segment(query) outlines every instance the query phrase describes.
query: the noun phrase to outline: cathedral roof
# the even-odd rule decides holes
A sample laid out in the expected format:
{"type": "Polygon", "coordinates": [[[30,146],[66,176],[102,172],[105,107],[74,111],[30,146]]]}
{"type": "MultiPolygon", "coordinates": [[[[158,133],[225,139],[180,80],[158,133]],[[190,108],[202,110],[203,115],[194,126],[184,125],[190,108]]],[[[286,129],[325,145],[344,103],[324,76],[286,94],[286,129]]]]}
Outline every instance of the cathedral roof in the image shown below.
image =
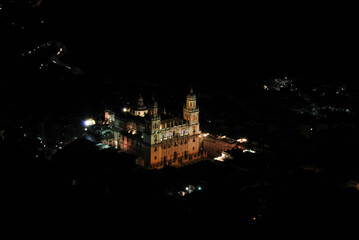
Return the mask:
{"type": "Polygon", "coordinates": [[[193,88],[191,88],[189,94],[187,94],[187,99],[194,100],[196,100],[196,96],[193,91],[193,88]]]}
{"type": "Polygon", "coordinates": [[[150,107],[154,108],[152,107],[158,107],[158,104],[154,98],[154,95],[153,97],[152,95],[151,100],[149,104],[149,108],[150,107]]]}

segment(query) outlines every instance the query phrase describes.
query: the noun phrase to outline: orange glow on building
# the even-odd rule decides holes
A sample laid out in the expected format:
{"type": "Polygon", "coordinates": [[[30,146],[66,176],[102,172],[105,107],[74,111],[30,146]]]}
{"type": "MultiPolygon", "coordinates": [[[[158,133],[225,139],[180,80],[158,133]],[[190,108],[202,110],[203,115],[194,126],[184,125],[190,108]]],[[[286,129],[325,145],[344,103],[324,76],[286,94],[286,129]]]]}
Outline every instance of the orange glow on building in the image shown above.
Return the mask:
{"type": "Polygon", "coordinates": [[[191,90],[186,99],[186,103],[183,107],[183,118],[173,117],[165,115],[163,120],[158,111],[158,105],[153,96],[147,107],[141,95],[137,101],[137,104],[129,114],[122,112],[115,116],[110,116],[112,115],[105,111],[105,119],[109,119],[113,133],[112,145],[117,146],[122,151],[134,154],[138,156],[136,162],[140,165],[150,169],[155,168],[161,168],[166,165],[177,167],[206,159],[208,155],[203,151],[200,136],[201,133],[198,120],[199,110],[196,104],[196,96],[191,88],[191,90]]]}

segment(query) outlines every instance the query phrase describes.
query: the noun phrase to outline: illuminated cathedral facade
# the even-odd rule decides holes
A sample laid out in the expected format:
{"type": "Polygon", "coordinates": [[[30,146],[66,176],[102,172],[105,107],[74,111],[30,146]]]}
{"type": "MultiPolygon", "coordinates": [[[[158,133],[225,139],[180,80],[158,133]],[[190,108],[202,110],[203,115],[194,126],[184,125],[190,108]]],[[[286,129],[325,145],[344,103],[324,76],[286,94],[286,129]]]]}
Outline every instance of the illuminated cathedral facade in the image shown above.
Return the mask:
{"type": "Polygon", "coordinates": [[[164,113],[160,113],[157,103],[153,96],[149,103],[145,106],[142,96],[139,97],[134,107],[130,109],[124,109],[120,113],[115,113],[108,110],[105,111],[105,120],[112,132],[110,139],[106,139],[106,143],[123,151],[137,155],[137,164],[150,169],[161,168],[166,165],[178,167],[199,161],[206,158],[206,153],[202,151],[200,136],[199,110],[196,97],[192,88],[186,97],[186,101],[183,107],[183,117],[181,118],[170,116],[164,113]]]}

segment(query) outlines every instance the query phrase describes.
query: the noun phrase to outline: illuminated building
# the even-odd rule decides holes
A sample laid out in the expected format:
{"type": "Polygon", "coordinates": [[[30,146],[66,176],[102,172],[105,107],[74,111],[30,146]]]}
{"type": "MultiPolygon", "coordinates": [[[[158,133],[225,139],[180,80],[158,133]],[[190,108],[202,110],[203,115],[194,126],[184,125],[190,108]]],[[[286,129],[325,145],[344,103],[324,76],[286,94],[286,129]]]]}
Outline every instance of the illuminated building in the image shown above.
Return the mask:
{"type": "Polygon", "coordinates": [[[216,137],[210,134],[207,134],[203,139],[203,147],[210,157],[216,157],[220,155],[224,151],[235,148],[236,147],[240,147],[239,145],[239,141],[237,140],[232,139],[225,136],[220,136],[216,137]]]}
{"type": "Polygon", "coordinates": [[[131,109],[124,108],[122,112],[116,113],[105,111],[105,122],[108,123],[113,134],[111,139],[106,139],[105,143],[113,146],[123,151],[134,154],[138,156],[137,161],[138,164],[147,168],[161,168],[166,165],[177,167],[202,160],[206,157],[206,153],[201,150],[200,137],[199,108],[197,104],[196,96],[191,89],[186,98],[186,102],[183,108],[183,118],[178,118],[159,113],[158,105],[153,96],[147,107],[144,103],[142,96],[139,97],[135,106],[131,109]]]}

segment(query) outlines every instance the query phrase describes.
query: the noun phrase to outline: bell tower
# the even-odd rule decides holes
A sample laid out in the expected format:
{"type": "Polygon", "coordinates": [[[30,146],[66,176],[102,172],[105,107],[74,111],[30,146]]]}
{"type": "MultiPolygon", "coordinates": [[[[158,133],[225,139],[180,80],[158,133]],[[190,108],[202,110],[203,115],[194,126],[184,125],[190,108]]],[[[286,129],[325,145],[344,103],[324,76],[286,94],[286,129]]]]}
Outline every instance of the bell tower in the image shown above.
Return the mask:
{"type": "Polygon", "coordinates": [[[146,118],[146,129],[148,133],[148,135],[145,140],[148,144],[152,145],[157,144],[158,138],[157,140],[157,135],[160,129],[161,119],[160,115],[158,111],[158,105],[153,96],[152,95],[151,101],[148,107],[148,111],[145,120],[146,118]]]}
{"type": "Polygon", "coordinates": [[[185,106],[183,108],[183,118],[188,121],[189,121],[189,125],[194,125],[199,123],[199,108],[197,104],[196,103],[196,96],[194,93],[192,87],[189,94],[187,94],[185,106]]]}

